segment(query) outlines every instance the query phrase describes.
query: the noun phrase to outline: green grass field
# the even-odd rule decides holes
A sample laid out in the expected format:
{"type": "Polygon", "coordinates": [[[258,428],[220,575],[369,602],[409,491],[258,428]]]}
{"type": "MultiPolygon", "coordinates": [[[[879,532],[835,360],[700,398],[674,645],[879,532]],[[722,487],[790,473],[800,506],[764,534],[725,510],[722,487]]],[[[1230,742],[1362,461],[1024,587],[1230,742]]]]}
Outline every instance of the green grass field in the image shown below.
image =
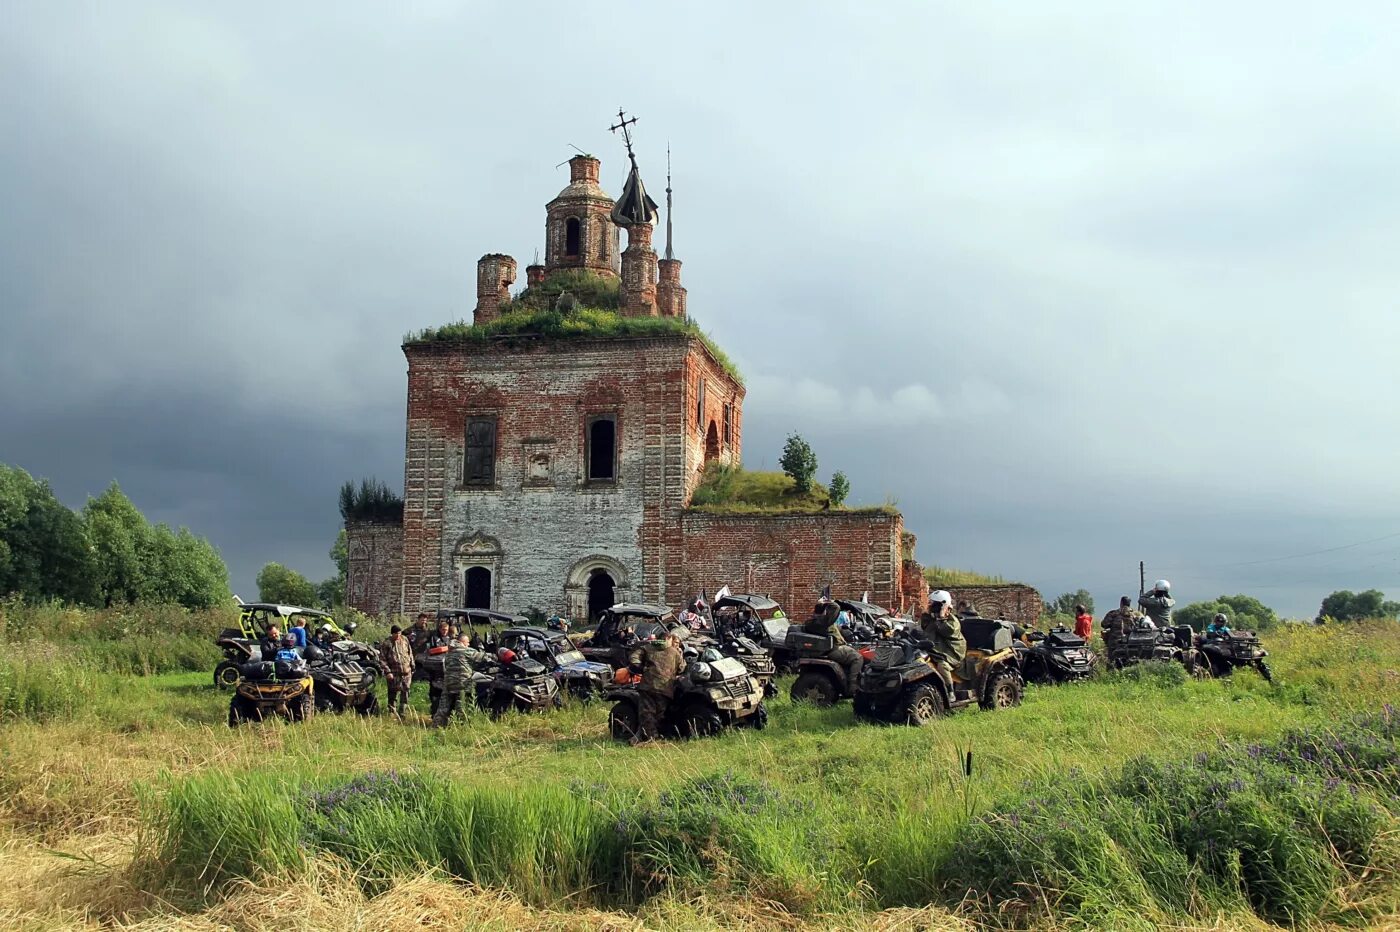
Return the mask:
{"type": "Polygon", "coordinates": [[[1400,808],[1400,758],[1387,705],[1400,695],[1400,625],[1375,625],[1288,629],[1267,639],[1277,683],[1244,672],[1227,681],[1188,682],[1174,670],[1107,676],[1080,686],[1029,689],[1022,708],[1001,712],[963,711],[923,729],[855,725],[848,706],[821,711],[775,699],[768,731],[630,748],[607,740],[605,707],[596,705],[492,722],[477,714],[442,731],[426,727],[425,697],[415,690],[416,720],[320,716],[306,724],[226,727],[227,694],[212,689],[207,671],[140,675],[106,669],[87,654],[10,634],[0,672],[0,927],[362,928],[945,928],[949,927],[1256,928],[1277,925],[1369,927],[1396,923],[1395,816],[1400,808]]]}

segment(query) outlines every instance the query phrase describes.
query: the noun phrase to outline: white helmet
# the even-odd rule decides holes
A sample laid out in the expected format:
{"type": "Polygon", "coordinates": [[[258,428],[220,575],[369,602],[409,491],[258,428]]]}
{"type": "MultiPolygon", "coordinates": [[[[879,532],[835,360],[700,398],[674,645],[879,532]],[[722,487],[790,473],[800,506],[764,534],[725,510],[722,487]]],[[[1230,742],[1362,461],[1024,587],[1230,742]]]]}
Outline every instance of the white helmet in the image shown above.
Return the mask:
{"type": "Polygon", "coordinates": [[[944,603],[951,604],[952,599],[949,593],[944,590],[934,590],[929,592],[928,601],[931,603],[944,603]]]}
{"type": "Polygon", "coordinates": [[[1154,590],[1169,591],[1171,586],[1170,581],[1161,578],[1154,583],[1154,590]]]}

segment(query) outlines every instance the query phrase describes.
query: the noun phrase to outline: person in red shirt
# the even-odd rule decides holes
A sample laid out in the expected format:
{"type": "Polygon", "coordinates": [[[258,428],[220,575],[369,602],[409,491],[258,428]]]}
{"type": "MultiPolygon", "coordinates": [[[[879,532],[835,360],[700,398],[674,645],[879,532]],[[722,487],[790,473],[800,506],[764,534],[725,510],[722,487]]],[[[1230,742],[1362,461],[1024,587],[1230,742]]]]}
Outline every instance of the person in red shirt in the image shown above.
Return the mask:
{"type": "Polygon", "coordinates": [[[1093,618],[1083,605],[1076,605],[1074,609],[1075,613],[1075,618],[1074,631],[1076,635],[1086,640],[1086,641],[1091,637],[1093,629],[1093,618]]]}

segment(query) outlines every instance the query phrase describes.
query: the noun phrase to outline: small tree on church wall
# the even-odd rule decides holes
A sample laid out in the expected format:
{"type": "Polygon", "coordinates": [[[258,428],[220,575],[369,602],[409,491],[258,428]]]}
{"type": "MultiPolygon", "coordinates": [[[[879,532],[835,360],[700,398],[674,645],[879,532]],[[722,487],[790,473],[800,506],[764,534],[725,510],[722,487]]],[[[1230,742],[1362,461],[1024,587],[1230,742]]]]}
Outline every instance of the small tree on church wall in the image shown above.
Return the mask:
{"type": "Polygon", "coordinates": [[[804,495],[810,490],[812,479],[816,472],[818,465],[817,459],[809,444],[797,434],[792,434],[787,439],[780,462],[783,471],[793,479],[796,492],[804,495]]]}

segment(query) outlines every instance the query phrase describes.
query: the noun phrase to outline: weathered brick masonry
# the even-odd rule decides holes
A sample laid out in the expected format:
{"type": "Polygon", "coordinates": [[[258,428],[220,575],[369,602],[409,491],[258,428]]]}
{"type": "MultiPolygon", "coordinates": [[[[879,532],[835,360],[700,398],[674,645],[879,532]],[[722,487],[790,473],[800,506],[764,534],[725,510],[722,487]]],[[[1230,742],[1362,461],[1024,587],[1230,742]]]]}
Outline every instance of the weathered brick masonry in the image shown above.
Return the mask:
{"type": "Polygon", "coordinates": [[[1034,625],[1041,615],[1043,603],[1039,592],[1032,587],[1020,584],[1001,584],[995,585],[961,586],[942,586],[953,598],[955,602],[968,601],[982,617],[1003,619],[1029,627],[1034,625]]]}
{"type": "MultiPolygon", "coordinates": [[[[353,606],[374,613],[472,605],[518,610],[531,606],[580,618],[613,600],[659,600],[674,604],[722,585],[766,593],[799,611],[824,587],[898,608],[920,570],[901,550],[902,522],[898,514],[842,512],[770,515],[693,513],[686,509],[706,462],[741,462],[744,389],[695,334],[679,329],[645,336],[507,336],[407,344],[408,398],[402,526],[350,524],[348,597],[353,606]]],[[[621,315],[686,318],[686,294],[667,231],[667,259],[658,260],[650,245],[651,224],[632,219],[627,253],[620,254],[612,200],[599,185],[599,161],[580,155],[570,161],[570,184],[546,206],[545,264],[526,267],[527,285],[539,288],[552,273],[589,274],[620,282],[621,315]]],[[[517,265],[512,257],[490,252],[479,261],[474,324],[487,325],[509,310],[517,265]]]]}

